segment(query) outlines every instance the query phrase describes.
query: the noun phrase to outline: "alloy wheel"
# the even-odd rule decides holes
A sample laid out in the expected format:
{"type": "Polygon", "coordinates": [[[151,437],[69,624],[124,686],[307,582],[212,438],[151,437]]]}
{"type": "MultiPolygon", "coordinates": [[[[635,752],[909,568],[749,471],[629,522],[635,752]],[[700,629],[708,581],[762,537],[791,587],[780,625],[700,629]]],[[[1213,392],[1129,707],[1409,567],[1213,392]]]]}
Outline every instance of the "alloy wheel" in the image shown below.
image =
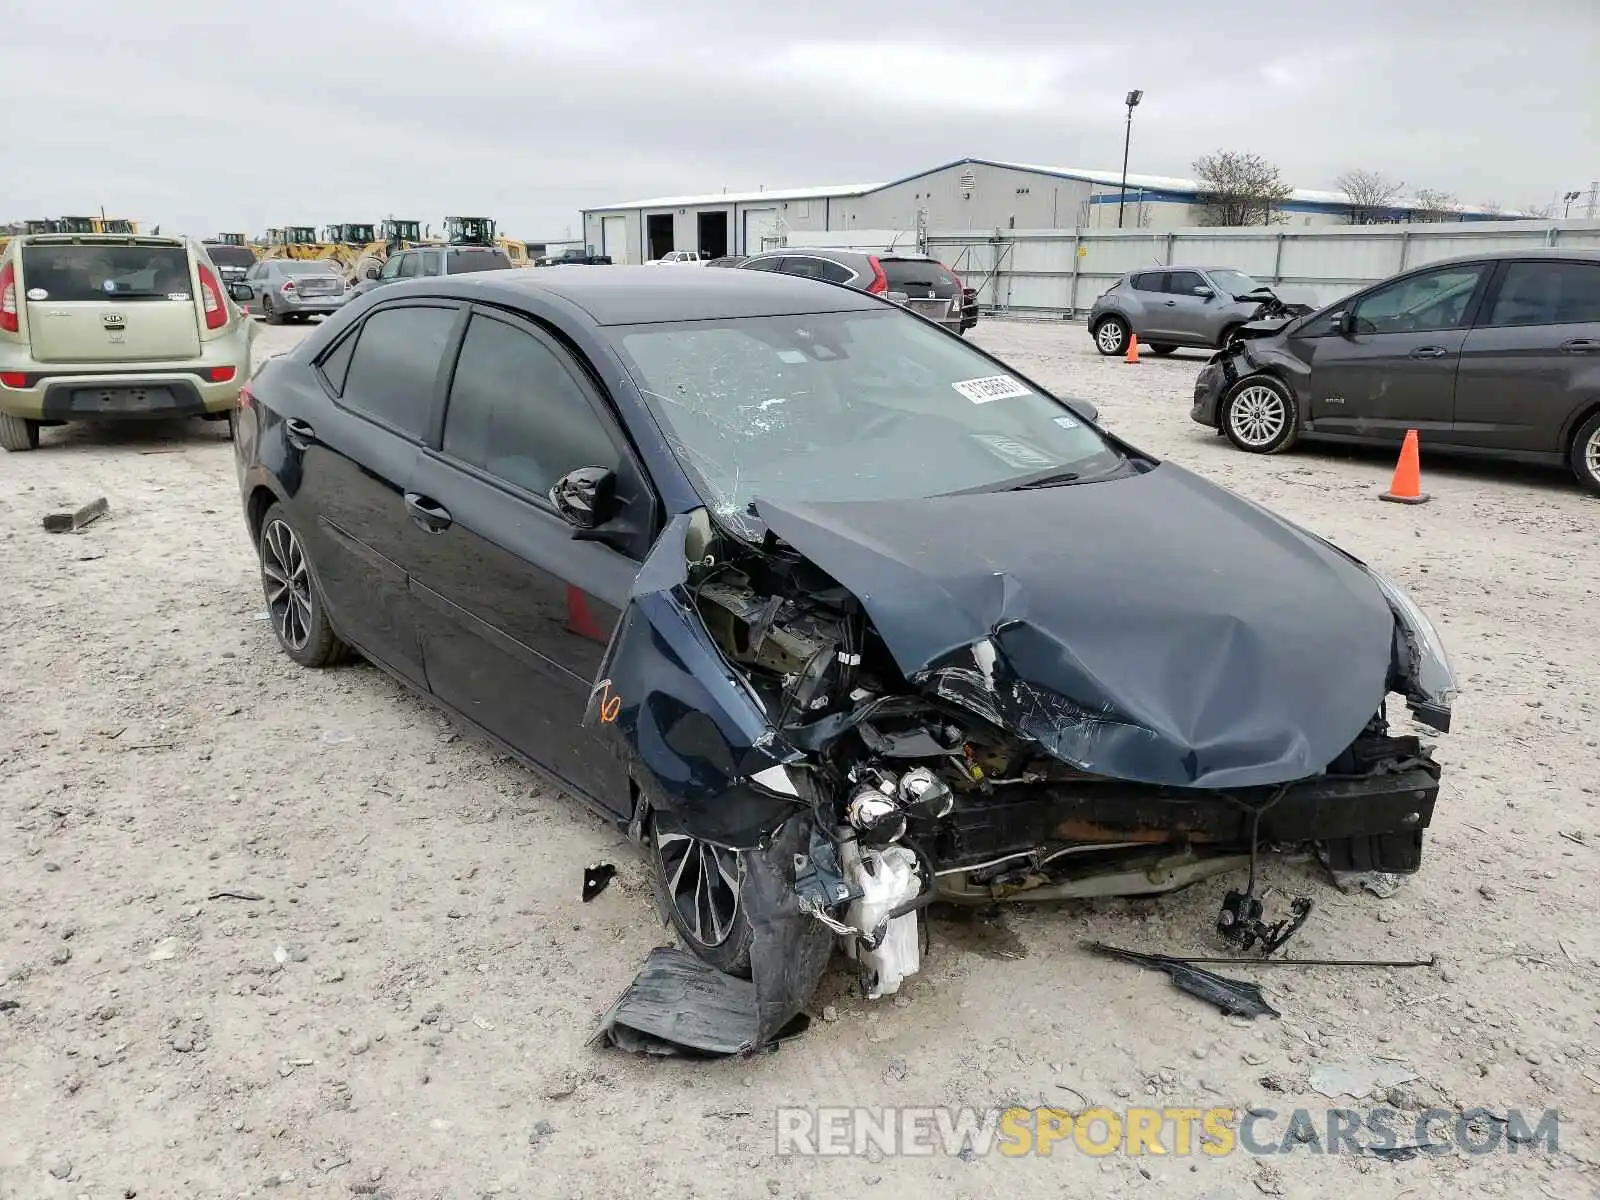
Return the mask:
{"type": "Polygon", "coordinates": [[[265,529],[262,540],[261,561],[269,614],[278,637],[291,649],[299,652],[306,647],[311,637],[312,615],[311,581],[308,562],[293,530],[282,520],[274,520],[265,529]]]}
{"type": "Polygon", "coordinates": [[[704,947],[721,946],[733,932],[739,912],[743,867],[736,852],[704,842],[685,834],[660,832],[656,836],[657,847],[669,897],[686,931],[704,947]]]}
{"type": "Polygon", "coordinates": [[[1600,427],[1597,427],[1591,435],[1585,449],[1584,460],[1586,468],[1592,479],[1600,485],[1600,427]]]}
{"type": "Polygon", "coordinates": [[[1114,320],[1103,322],[1096,332],[1096,339],[1102,352],[1109,355],[1117,353],[1121,350],[1125,335],[1123,328],[1120,323],[1114,320]]]}
{"type": "Polygon", "coordinates": [[[1240,442],[1252,447],[1263,447],[1272,444],[1282,433],[1288,419],[1283,397],[1271,387],[1258,384],[1245,387],[1235,396],[1229,408],[1228,420],[1233,432],[1240,442]]]}

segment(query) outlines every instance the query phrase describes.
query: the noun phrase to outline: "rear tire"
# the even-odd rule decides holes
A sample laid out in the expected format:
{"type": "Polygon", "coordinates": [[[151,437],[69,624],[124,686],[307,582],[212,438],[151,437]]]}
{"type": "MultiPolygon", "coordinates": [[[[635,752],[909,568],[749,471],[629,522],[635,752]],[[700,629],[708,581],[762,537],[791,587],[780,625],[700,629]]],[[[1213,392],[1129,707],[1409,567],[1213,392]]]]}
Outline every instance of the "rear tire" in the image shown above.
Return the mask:
{"type": "Polygon", "coordinates": [[[1126,321],[1118,316],[1107,316],[1096,324],[1091,331],[1096,348],[1101,355],[1111,357],[1125,354],[1129,345],[1130,330],[1126,321]]]}
{"type": "Polygon", "coordinates": [[[263,516],[258,544],[263,587],[273,632],[285,654],[304,667],[321,668],[340,662],[348,656],[348,647],[337,637],[328,618],[313,567],[303,543],[280,504],[273,503],[263,516]]]}
{"type": "Polygon", "coordinates": [[[1570,453],[1570,464],[1579,481],[1592,492],[1600,495],[1600,412],[1596,412],[1580,427],[1574,439],[1570,453]]]}
{"type": "Polygon", "coordinates": [[[1298,409],[1292,391],[1279,380],[1267,375],[1251,375],[1240,381],[1224,399],[1221,410],[1221,428],[1234,446],[1247,452],[1259,454],[1275,454],[1290,448],[1298,438],[1298,409]]]}
{"type": "Polygon", "coordinates": [[[16,417],[8,414],[0,414],[0,446],[9,452],[20,452],[37,449],[39,445],[41,423],[36,420],[16,417]]]}
{"type": "Polygon", "coordinates": [[[263,295],[261,303],[262,316],[268,325],[281,325],[285,322],[283,316],[273,304],[270,296],[263,295]]]}

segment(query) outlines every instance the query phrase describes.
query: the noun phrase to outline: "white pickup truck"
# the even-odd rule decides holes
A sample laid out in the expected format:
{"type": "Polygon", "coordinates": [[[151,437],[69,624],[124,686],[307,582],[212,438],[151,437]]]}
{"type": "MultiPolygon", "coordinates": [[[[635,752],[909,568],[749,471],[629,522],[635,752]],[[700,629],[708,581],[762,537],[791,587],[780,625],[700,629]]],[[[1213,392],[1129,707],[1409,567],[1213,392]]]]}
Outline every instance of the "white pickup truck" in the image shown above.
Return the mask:
{"type": "Polygon", "coordinates": [[[673,250],[661,258],[648,260],[645,265],[673,265],[704,266],[713,256],[704,252],[684,250],[673,250]]]}

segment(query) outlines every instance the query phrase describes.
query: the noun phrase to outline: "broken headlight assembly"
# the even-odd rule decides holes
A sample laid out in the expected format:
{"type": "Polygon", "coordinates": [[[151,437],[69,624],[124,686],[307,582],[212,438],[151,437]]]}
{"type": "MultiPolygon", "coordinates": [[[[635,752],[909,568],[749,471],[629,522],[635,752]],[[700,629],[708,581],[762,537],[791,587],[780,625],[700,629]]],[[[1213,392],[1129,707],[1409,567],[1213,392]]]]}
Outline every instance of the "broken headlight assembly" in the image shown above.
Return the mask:
{"type": "Polygon", "coordinates": [[[1411,712],[1422,723],[1441,732],[1449,732],[1452,706],[1458,690],[1457,682],[1441,637],[1431,620],[1394,580],[1369,566],[1366,570],[1380,589],[1394,614],[1396,623],[1391,672],[1393,688],[1406,699],[1411,712]]]}

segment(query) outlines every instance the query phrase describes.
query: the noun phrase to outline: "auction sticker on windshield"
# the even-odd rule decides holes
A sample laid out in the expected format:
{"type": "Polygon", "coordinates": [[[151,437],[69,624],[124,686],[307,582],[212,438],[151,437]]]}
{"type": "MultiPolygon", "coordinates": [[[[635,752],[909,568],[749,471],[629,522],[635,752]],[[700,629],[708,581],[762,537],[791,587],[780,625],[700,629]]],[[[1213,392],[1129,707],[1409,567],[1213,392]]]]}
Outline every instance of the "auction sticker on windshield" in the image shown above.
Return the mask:
{"type": "Polygon", "coordinates": [[[1006,398],[1027,396],[1032,394],[1030,390],[1010,375],[994,376],[954,382],[953,388],[973,403],[980,404],[1006,398]]]}

